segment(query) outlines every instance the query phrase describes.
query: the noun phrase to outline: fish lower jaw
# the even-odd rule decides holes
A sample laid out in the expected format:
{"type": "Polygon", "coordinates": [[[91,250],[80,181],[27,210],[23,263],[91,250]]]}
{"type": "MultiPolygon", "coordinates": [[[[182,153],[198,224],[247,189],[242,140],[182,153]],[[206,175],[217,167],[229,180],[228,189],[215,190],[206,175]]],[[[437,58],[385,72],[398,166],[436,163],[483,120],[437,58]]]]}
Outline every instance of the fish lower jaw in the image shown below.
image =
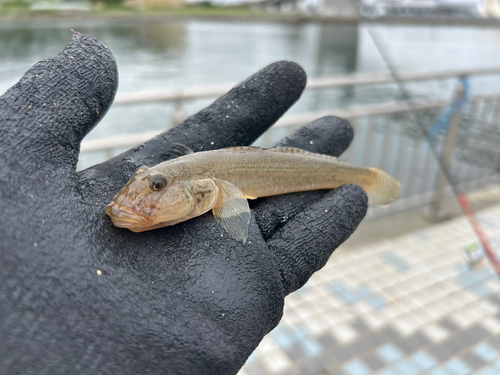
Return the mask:
{"type": "Polygon", "coordinates": [[[131,229],[137,227],[148,226],[152,224],[151,220],[147,217],[135,211],[134,209],[114,203],[110,203],[105,209],[106,214],[110,217],[114,225],[118,227],[131,229]]]}
{"type": "Polygon", "coordinates": [[[138,226],[130,226],[126,228],[136,233],[147,231],[164,227],[168,226],[172,226],[171,222],[160,222],[162,223],[158,223],[149,225],[142,226],[144,225],[138,226]]]}
{"type": "MultiPolygon", "coordinates": [[[[137,224],[133,225],[133,223],[130,223],[126,228],[136,233],[142,232],[174,225],[179,223],[190,219],[192,217],[187,217],[189,218],[184,218],[166,221],[161,222],[152,224],[137,224]]],[[[116,225],[114,222],[113,223],[116,225]]]]}
{"type": "Polygon", "coordinates": [[[129,221],[111,217],[111,220],[114,226],[118,227],[123,228],[129,229],[135,232],[140,232],[141,227],[146,225],[147,226],[148,225],[142,222],[140,224],[136,222],[129,221]]]}

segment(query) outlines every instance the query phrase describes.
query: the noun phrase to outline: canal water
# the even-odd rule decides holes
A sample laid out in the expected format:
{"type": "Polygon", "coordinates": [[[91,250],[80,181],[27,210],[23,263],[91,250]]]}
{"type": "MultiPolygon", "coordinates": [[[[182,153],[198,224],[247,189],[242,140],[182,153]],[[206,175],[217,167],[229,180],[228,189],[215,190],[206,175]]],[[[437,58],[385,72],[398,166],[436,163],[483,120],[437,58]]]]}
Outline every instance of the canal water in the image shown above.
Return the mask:
{"type": "MultiPolygon", "coordinates": [[[[255,22],[184,20],[164,22],[133,22],[93,20],[77,21],[59,21],[0,24],[0,92],[2,93],[17,81],[27,69],[38,61],[55,55],[67,44],[73,29],[95,36],[109,47],[117,60],[120,77],[119,91],[124,92],[153,89],[186,87],[239,82],[268,64],[278,60],[291,60],[300,64],[311,78],[357,72],[385,72],[386,67],[370,36],[369,31],[377,38],[397,72],[487,68],[500,66],[500,29],[457,26],[333,25],[309,23],[295,24],[255,22]]],[[[165,129],[171,125],[173,110],[171,106],[158,104],[113,107],[106,117],[87,137],[93,139],[113,135],[165,129]]],[[[395,85],[372,86],[317,90],[305,93],[289,113],[299,113],[390,101],[400,99],[400,93],[395,85]]],[[[456,79],[408,84],[411,95],[415,98],[451,98],[456,79]]],[[[481,77],[472,79],[473,94],[499,92],[500,77],[481,77]]],[[[213,100],[201,100],[185,105],[186,114],[193,114],[213,100]]]]}

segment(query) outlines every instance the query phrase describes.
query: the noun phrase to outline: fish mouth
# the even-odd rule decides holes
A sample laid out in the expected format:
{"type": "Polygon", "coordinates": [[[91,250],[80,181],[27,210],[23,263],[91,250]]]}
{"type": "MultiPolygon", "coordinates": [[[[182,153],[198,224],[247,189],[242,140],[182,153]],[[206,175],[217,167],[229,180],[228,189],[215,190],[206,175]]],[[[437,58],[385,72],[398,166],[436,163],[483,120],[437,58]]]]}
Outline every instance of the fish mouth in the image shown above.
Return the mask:
{"type": "Polygon", "coordinates": [[[113,224],[118,227],[127,228],[134,227],[138,225],[142,225],[149,224],[150,220],[145,215],[138,212],[132,208],[113,202],[105,207],[105,211],[107,215],[111,217],[113,224]]]}

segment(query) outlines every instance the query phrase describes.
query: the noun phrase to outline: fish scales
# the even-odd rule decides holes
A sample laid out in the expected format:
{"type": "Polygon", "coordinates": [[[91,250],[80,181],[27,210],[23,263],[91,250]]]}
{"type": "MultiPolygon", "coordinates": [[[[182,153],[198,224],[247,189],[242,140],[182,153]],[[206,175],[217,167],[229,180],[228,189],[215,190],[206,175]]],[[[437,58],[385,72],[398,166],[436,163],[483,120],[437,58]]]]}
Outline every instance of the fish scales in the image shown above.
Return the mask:
{"type": "MultiPolygon", "coordinates": [[[[185,165],[185,173],[184,178],[189,178],[205,176],[215,177],[229,182],[240,188],[246,196],[257,197],[263,197],[301,191],[334,188],[349,183],[362,185],[368,188],[373,179],[372,173],[365,168],[353,166],[334,157],[293,149],[283,149],[291,152],[280,152],[273,149],[265,149],[249,147],[237,147],[194,154],[181,157],[175,160],[185,165]]],[[[172,168],[170,164],[164,164],[164,168],[172,168]]]]}

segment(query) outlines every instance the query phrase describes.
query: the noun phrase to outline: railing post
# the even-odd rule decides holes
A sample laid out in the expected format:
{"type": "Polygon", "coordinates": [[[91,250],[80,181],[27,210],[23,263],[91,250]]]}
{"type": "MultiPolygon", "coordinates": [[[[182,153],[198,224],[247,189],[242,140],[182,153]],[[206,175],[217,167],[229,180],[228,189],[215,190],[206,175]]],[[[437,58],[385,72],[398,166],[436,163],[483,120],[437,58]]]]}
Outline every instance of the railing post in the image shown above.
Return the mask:
{"type": "Polygon", "coordinates": [[[180,124],[184,121],[186,117],[184,113],[183,106],[183,100],[179,98],[174,102],[174,112],[172,120],[172,126],[170,127],[174,127],[180,124]]]}
{"type": "MultiPolygon", "coordinates": [[[[428,220],[435,222],[446,220],[450,217],[449,213],[443,212],[442,209],[442,205],[444,194],[444,189],[446,185],[446,177],[444,171],[446,171],[449,175],[451,163],[450,163],[458,132],[458,127],[461,117],[461,106],[459,106],[452,114],[441,159],[441,166],[438,177],[434,197],[425,215],[428,220]]],[[[460,83],[455,90],[454,103],[459,103],[465,94],[465,87],[460,83]]]]}
{"type": "Polygon", "coordinates": [[[106,159],[108,160],[112,158],[113,156],[113,148],[111,147],[107,148],[106,149],[106,159]]]}

